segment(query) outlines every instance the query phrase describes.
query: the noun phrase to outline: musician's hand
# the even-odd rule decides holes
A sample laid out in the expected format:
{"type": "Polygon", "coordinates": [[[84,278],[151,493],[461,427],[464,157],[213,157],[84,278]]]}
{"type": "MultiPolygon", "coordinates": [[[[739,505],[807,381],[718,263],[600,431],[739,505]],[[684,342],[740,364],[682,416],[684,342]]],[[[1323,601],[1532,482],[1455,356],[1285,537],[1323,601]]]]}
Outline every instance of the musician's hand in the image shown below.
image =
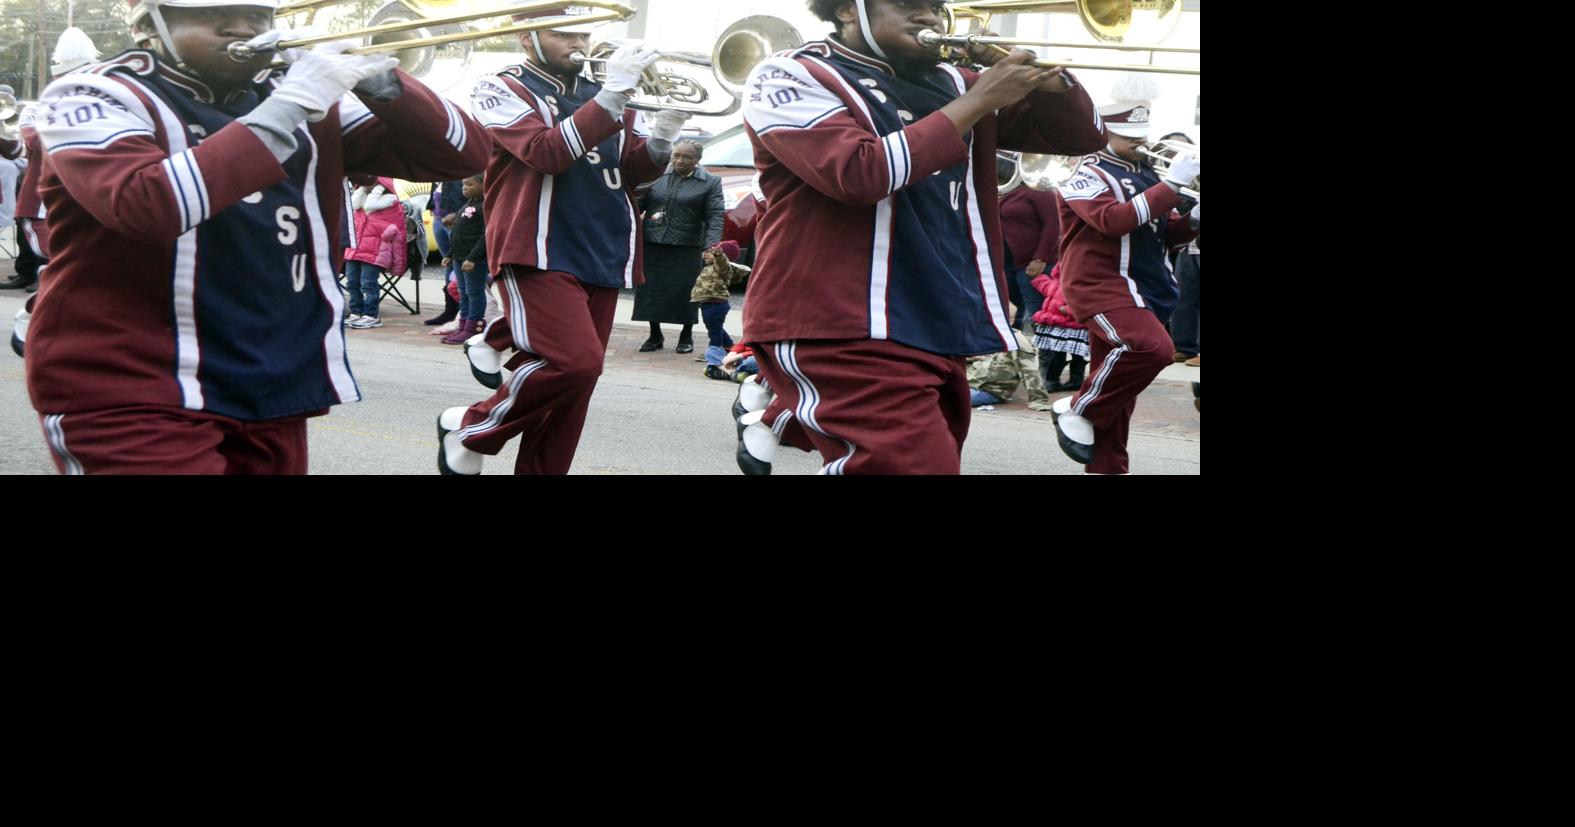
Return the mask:
{"type": "Polygon", "coordinates": [[[1179,151],[1170,161],[1169,168],[1164,180],[1177,187],[1188,186],[1201,174],[1200,154],[1179,151]]]}
{"type": "Polygon", "coordinates": [[[660,54],[654,47],[636,43],[630,43],[622,46],[611,55],[606,64],[606,78],[602,89],[620,93],[630,93],[638,88],[645,72],[660,58],[660,54]]]}
{"type": "MultiPolygon", "coordinates": [[[[990,45],[982,44],[972,44],[968,46],[967,53],[970,60],[977,64],[985,66],[992,66],[1008,55],[990,45]]],[[[970,32],[969,34],[991,37],[1000,36],[997,32],[986,29],[978,32],[970,32]]]]}
{"type": "Polygon", "coordinates": [[[963,98],[973,97],[993,111],[1020,101],[1031,92],[1057,77],[1063,70],[1059,68],[1044,68],[1032,65],[1035,56],[1025,50],[1015,50],[1009,55],[1002,58],[987,70],[981,73],[979,79],[963,98]]]}
{"type": "Polygon", "coordinates": [[[1046,269],[1046,262],[1038,259],[1031,260],[1025,269],[1026,274],[1031,278],[1041,275],[1046,269]]]}
{"type": "Polygon", "coordinates": [[[389,72],[399,64],[397,58],[385,55],[344,55],[345,50],[359,45],[351,41],[336,41],[323,44],[299,54],[272,95],[295,103],[305,110],[309,121],[321,121],[331,107],[361,81],[389,72]]]}

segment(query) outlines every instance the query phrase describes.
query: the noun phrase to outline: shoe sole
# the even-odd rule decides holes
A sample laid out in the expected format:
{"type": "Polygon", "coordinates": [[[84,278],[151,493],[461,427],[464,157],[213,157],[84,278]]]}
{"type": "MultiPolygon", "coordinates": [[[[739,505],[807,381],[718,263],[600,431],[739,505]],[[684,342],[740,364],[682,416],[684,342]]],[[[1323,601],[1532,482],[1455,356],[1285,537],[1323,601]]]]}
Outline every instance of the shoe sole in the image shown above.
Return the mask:
{"type": "Polygon", "coordinates": [[[436,422],[439,446],[438,469],[440,475],[451,476],[472,476],[468,474],[461,474],[450,469],[446,463],[445,437],[452,431],[443,427],[441,423],[442,416],[440,412],[436,422]]]}
{"type": "Polygon", "coordinates": [[[771,475],[771,464],[760,461],[748,453],[744,446],[741,431],[735,454],[739,468],[744,475],[757,476],[764,476],[771,475]]]}
{"type": "Polygon", "coordinates": [[[502,377],[501,373],[494,374],[482,372],[469,358],[468,354],[471,347],[467,342],[464,346],[464,351],[466,355],[466,360],[475,379],[486,388],[495,390],[501,386],[502,382],[502,377]]]}
{"type": "Polygon", "coordinates": [[[1093,446],[1085,446],[1070,439],[1059,427],[1059,417],[1053,415],[1056,427],[1056,432],[1058,443],[1064,454],[1080,465],[1089,465],[1092,460],[1093,446]]]}

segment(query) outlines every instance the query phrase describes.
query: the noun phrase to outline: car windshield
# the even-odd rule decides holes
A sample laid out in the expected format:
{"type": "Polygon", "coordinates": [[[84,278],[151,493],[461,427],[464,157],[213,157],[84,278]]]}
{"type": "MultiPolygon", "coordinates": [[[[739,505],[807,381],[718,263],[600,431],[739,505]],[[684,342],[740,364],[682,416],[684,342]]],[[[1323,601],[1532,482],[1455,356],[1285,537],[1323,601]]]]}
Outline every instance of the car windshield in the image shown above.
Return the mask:
{"type": "Polygon", "coordinates": [[[719,134],[703,145],[703,163],[708,166],[719,166],[753,168],[754,162],[751,142],[742,124],[719,134]]]}

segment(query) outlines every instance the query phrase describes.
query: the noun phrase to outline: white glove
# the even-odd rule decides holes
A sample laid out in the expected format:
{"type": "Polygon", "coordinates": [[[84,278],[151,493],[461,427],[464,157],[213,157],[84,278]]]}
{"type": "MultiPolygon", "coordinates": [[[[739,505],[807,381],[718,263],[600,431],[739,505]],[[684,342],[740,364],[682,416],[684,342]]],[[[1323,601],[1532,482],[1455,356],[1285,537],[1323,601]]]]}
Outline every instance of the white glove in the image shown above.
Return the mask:
{"type": "Polygon", "coordinates": [[[631,92],[637,88],[645,71],[659,59],[660,54],[654,47],[638,44],[625,44],[611,55],[606,65],[606,79],[602,85],[605,90],[621,93],[631,92]]]}
{"type": "Polygon", "coordinates": [[[1165,181],[1181,186],[1190,186],[1199,175],[1201,170],[1200,155],[1196,153],[1187,153],[1179,152],[1170,160],[1168,172],[1165,177],[1165,181]]]}
{"type": "Polygon", "coordinates": [[[286,58],[292,63],[281,84],[272,95],[300,105],[308,114],[308,121],[320,121],[331,107],[361,81],[392,71],[398,64],[398,59],[387,55],[347,55],[342,52],[359,44],[352,41],[337,41],[320,45],[310,50],[289,50],[298,53],[286,58]]]}
{"type": "Polygon", "coordinates": [[[691,113],[678,110],[664,109],[655,113],[651,120],[651,137],[657,141],[674,142],[680,134],[684,123],[691,117],[691,113]]]}
{"type": "MultiPolygon", "coordinates": [[[[304,27],[296,29],[286,30],[272,29],[247,41],[242,45],[258,51],[273,51],[280,40],[301,40],[320,36],[326,33],[322,30],[312,27],[304,27]]],[[[286,63],[291,63],[304,51],[297,49],[278,50],[280,59],[286,63]]]]}

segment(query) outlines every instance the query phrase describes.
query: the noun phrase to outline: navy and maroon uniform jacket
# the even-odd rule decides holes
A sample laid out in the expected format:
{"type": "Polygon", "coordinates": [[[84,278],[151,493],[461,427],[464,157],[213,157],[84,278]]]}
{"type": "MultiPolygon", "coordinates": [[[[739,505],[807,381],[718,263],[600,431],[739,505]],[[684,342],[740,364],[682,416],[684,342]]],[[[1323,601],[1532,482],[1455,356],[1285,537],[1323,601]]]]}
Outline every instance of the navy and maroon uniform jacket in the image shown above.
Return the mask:
{"type": "Polygon", "coordinates": [[[592,100],[602,87],[580,76],[568,84],[526,62],[478,81],[472,90],[472,112],[490,134],[494,150],[487,168],[484,203],[487,257],[495,273],[508,264],[567,273],[588,284],[612,288],[632,287],[643,283],[639,221],[633,195],[634,187],[658,178],[666,168],[651,159],[645,138],[635,132],[636,111],[628,108],[620,122],[592,100]]]}
{"type": "Polygon", "coordinates": [[[45,166],[46,156],[36,129],[38,104],[31,104],[24,109],[19,124],[20,135],[25,147],[25,156],[28,160],[28,166],[24,172],[16,205],[15,217],[36,220],[44,219],[45,215],[39,192],[39,186],[45,166]]]}
{"type": "Polygon", "coordinates": [[[359,173],[423,180],[460,178],[482,169],[489,151],[486,135],[475,122],[401,71],[403,94],[390,104],[347,96],[320,121],[296,128],[297,151],[281,165],[248,126],[233,120],[257,107],[284,74],[277,71],[219,101],[200,80],[163,63],[149,51],[135,50],[56,81],[44,91],[36,126],[50,157],[40,186],[52,232],[50,276],[39,295],[28,338],[27,365],[32,404],[44,415],[146,404],[182,408],[253,421],[322,413],[333,404],[360,399],[345,353],[339,271],[344,176],[359,173]]]}
{"type": "Polygon", "coordinates": [[[1060,188],[1062,233],[1060,265],[1064,296],[1075,317],[1083,322],[1097,314],[1125,308],[1147,308],[1164,320],[1172,311],[1179,291],[1166,253],[1171,246],[1189,241],[1195,234],[1188,221],[1173,212],[1181,196],[1161,181],[1152,167],[1131,164],[1105,150],[1085,157],[1077,173],[1060,188]]]}
{"type": "Polygon", "coordinates": [[[1062,93],[1037,93],[980,121],[965,138],[939,109],[965,92],[978,78],[977,72],[938,64],[915,76],[898,77],[889,65],[829,40],[769,58],[757,67],[746,91],[745,119],[768,208],[760,223],[757,256],[743,325],[751,342],[803,339],[887,339],[938,355],[968,355],[1017,349],[1006,310],[995,163],[996,145],[1035,153],[1084,154],[1107,143],[1103,125],[1085,91],[1076,85],[1062,93]]]}

